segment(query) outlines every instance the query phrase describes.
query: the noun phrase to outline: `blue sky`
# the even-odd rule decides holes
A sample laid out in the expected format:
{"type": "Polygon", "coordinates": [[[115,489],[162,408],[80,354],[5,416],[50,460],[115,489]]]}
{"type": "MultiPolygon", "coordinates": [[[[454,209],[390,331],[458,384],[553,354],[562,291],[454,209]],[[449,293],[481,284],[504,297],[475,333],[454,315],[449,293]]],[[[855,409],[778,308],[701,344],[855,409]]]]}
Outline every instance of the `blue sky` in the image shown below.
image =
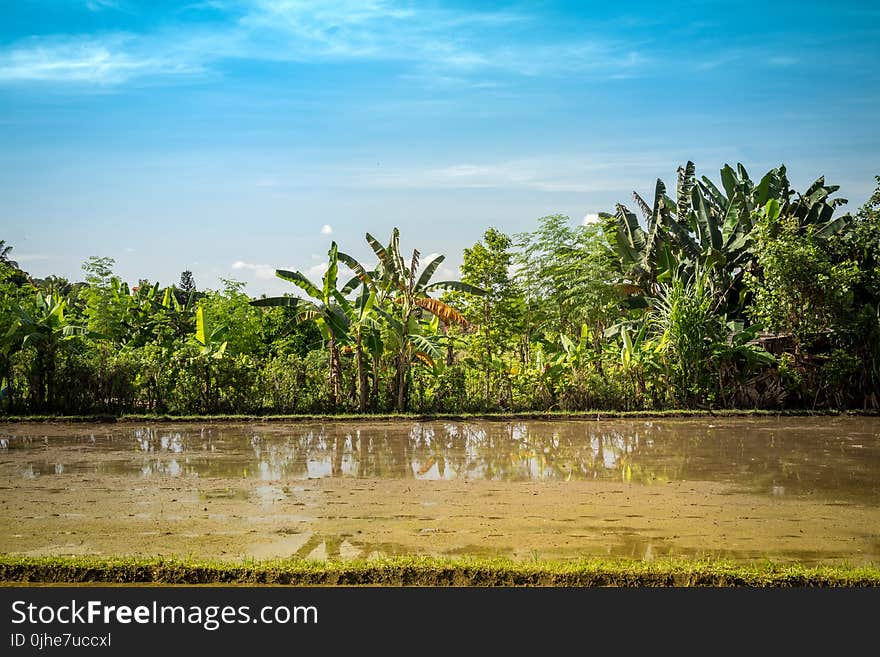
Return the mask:
{"type": "Polygon", "coordinates": [[[273,278],[274,268],[296,268],[318,277],[331,239],[357,257],[369,259],[365,231],[386,241],[393,226],[400,227],[403,249],[447,254],[444,277],[456,277],[462,251],[491,225],[510,234],[533,229],[540,216],[562,212],[576,221],[630,199],[631,190],[650,196],[657,176],[672,184],[677,166],[691,158],[699,173],[717,181],[722,164],[742,162],[755,178],[783,162],[798,189],[823,174],[856,209],[869,196],[880,168],[880,6],[873,2],[522,2],[296,2],[289,0],[138,1],[134,0],[4,0],[0,32],[0,238],[15,247],[12,254],[35,277],[56,273],[80,280],[82,262],[91,255],[114,257],[122,278],[175,282],[183,269],[192,269],[200,288],[218,288],[222,277],[246,281],[249,294],[288,292],[293,286],[273,278]]]}

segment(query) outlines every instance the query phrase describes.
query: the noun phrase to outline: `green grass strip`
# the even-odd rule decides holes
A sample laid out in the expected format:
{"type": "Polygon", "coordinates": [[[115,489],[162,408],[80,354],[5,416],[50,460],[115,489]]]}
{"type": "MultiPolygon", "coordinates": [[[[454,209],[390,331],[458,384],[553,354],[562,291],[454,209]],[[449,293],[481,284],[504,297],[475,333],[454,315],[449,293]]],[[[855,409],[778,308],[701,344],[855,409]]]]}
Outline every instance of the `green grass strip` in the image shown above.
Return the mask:
{"type": "Polygon", "coordinates": [[[540,411],[489,413],[437,413],[429,414],[407,413],[363,414],[354,413],[275,415],[249,415],[245,414],[213,415],[130,414],[56,415],[0,415],[1,422],[148,422],[157,421],[190,422],[240,422],[244,421],[279,422],[348,420],[388,421],[397,420],[551,420],[584,419],[598,420],[607,419],[736,417],[810,417],[833,416],[878,416],[876,411],[787,409],[783,410],[741,409],[698,410],[682,409],[644,411],[613,411],[603,410],[581,411],[540,411]]]}
{"type": "Polygon", "coordinates": [[[0,556],[0,584],[145,584],[178,585],[225,584],[321,586],[363,586],[572,587],[880,587],[880,566],[812,566],[767,563],[752,565],[723,561],[656,560],[652,561],[593,559],[571,562],[419,557],[399,557],[371,560],[335,561],[294,560],[231,562],[154,558],[30,557],[0,556]]]}

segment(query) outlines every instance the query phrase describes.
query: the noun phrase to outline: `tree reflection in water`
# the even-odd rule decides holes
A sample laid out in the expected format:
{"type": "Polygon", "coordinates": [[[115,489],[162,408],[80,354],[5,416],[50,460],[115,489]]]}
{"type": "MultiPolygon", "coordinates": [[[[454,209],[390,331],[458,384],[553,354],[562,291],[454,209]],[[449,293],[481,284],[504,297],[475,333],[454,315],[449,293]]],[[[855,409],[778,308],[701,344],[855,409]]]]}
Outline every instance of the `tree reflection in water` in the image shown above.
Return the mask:
{"type": "Polygon", "coordinates": [[[0,432],[8,450],[22,450],[29,454],[22,476],[61,476],[83,472],[160,476],[239,477],[267,480],[343,477],[444,480],[479,479],[507,481],[598,480],[651,484],[673,481],[718,481],[770,495],[812,495],[880,503],[876,474],[880,466],[880,421],[876,418],[702,419],[685,420],[599,421],[588,420],[518,421],[338,422],[150,425],[139,427],[103,427],[99,430],[73,426],[57,428],[57,435],[50,435],[52,428],[0,432]],[[65,446],[64,459],[45,460],[46,441],[65,446]]]}

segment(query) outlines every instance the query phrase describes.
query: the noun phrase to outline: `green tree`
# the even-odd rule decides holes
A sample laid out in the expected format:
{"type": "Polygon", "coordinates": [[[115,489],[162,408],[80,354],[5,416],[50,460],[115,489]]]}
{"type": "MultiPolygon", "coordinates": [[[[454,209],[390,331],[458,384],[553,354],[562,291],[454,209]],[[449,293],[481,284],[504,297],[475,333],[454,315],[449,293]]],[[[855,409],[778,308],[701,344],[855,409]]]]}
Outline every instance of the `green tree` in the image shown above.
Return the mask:
{"type": "Polygon", "coordinates": [[[188,295],[196,291],[196,285],[194,277],[190,270],[185,270],[181,273],[178,288],[184,295],[188,295]]]}
{"type": "Polygon", "coordinates": [[[688,279],[682,279],[677,274],[669,284],[661,284],[660,294],[649,318],[649,324],[653,326],[658,337],[657,351],[662,353],[666,361],[668,374],[672,384],[672,393],[678,405],[692,406],[704,404],[706,394],[711,387],[711,377],[717,365],[713,361],[718,345],[723,343],[727,334],[724,318],[715,311],[713,296],[709,288],[708,274],[698,271],[688,279]]]}
{"type": "Polygon", "coordinates": [[[0,268],[3,268],[4,272],[3,276],[5,281],[14,285],[17,287],[21,287],[29,283],[30,279],[27,273],[22,271],[17,261],[11,259],[12,246],[7,244],[4,240],[0,240],[0,268]]]}
{"type": "Polygon", "coordinates": [[[838,262],[851,261],[857,263],[858,275],[853,287],[852,311],[844,318],[839,327],[841,336],[840,347],[845,353],[855,357],[859,364],[858,371],[851,382],[856,402],[864,408],[880,408],[880,176],[876,176],[877,186],[872,195],[856,213],[851,230],[843,237],[832,242],[833,256],[838,262]]]}
{"type": "MultiPolygon", "coordinates": [[[[834,357],[835,347],[840,344],[844,329],[854,311],[854,292],[859,280],[859,263],[850,259],[841,260],[835,254],[834,244],[842,237],[824,234],[815,224],[801,225],[796,215],[781,215],[781,203],[772,199],[760,214],[754,233],[757,268],[746,276],[746,286],[754,297],[748,309],[751,318],[773,333],[776,340],[787,353],[780,361],[780,367],[792,390],[800,395],[800,402],[815,405],[830,382],[824,374],[836,370],[833,376],[835,387],[847,376],[853,365],[849,354],[839,352],[834,357]],[[830,368],[825,369],[826,354],[834,355],[830,368]]],[[[835,403],[844,402],[838,394],[835,403]]]]}
{"type": "Polygon", "coordinates": [[[522,293],[511,273],[513,258],[513,242],[510,237],[494,228],[489,228],[478,242],[464,250],[461,271],[463,282],[482,290],[486,293],[479,297],[453,292],[446,295],[443,299],[461,310],[465,318],[478,328],[467,343],[481,365],[484,375],[485,401],[489,401],[492,375],[501,355],[513,347],[515,353],[517,338],[524,333],[523,313],[524,307],[522,293]]]}
{"type": "Polygon", "coordinates": [[[296,309],[298,321],[314,321],[319,328],[329,354],[329,375],[331,404],[335,409],[340,403],[342,376],[340,345],[349,343],[349,319],[338,303],[341,294],[337,288],[338,270],[338,247],[334,240],[328,253],[328,265],[320,287],[311,282],[305,275],[298,271],[276,270],[276,276],[292,283],[309,295],[314,301],[288,296],[262,298],[251,301],[251,305],[265,307],[284,307],[296,309]]]}
{"type": "Polygon", "coordinates": [[[249,354],[257,356],[265,356],[268,352],[268,345],[264,342],[263,335],[264,312],[250,304],[251,299],[244,291],[246,283],[229,279],[221,279],[224,289],[207,291],[198,302],[198,307],[206,309],[211,317],[219,318],[227,328],[225,338],[228,343],[228,351],[232,354],[249,354]]]}
{"type": "Polygon", "coordinates": [[[433,364],[440,355],[436,343],[419,329],[418,320],[423,311],[429,312],[447,325],[454,323],[467,324],[467,320],[454,308],[428,295],[435,290],[452,290],[481,296],[485,291],[460,281],[445,281],[430,283],[431,278],[446,256],[437,255],[420,270],[420,252],[414,248],[409,264],[405,264],[400,251],[399,230],[395,226],[387,248],[367,232],[366,239],[380,261],[374,276],[362,269],[355,270],[357,275],[376,290],[382,301],[391,300],[391,311],[384,314],[391,326],[397,349],[396,366],[395,409],[402,413],[406,408],[409,367],[415,358],[433,364]]]}
{"type": "Polygon", "coordinates": [[[7,264],[0,262],[0,409],[4,404],[10,405],[12,401],[11,357],[21,348],[21,339],[17,334],[17,308],[16,299],[19,288],[13,281],[15,270],[7,264]]]}
{"type": "Polygon", "coordinates": [[[4,265],[13,269],[18,269],[18,263],[11,259],[11,252],[14,248],[10,245],[6,244],[5,240],[0,240],[0,264],[4,265]]]}
{"type": "Polygon", "coordinates": [[[84,326],[73,323],[66,312],[67,306],[66,300],[37,292],[29,304],[17,303],[14,308],[17,318],[13,327],[14,335],[18,338],[22,349],[32,347],[35,354],[31,370],[31,400],[37,410],[47,410],[53,407],[55,396],[55,375],[56,361],[59,350],[67,340],[79,335],[85,335],[95,338],[103,337],[88,331],[84,326]]]}
{"type": "Polygon", "coordinates": [[[820,336],[834,329],[841,319],[851,311],[853,298],[852,289],[858,277],[858,266],[852,261],[836,262],[828,245],[828,240],[812,225],[801,226],[793,215],[782,216],[779,201],[771,200],[760,214],[755,231],[755,248],[759,270],[747,277],[747,285],[754,294],[754,301],[750,309],[752,317],[770,331],[790,334],[797,355],[807,348],[820,336]]]}
{"type": "Polygon", "coordinates": [[[92,256],[81,267],[86,273],[86,286],[79,292],[79,298],[85,305],[84,312],[89,330],[107,337],[118,345],[125,345],[133,332],[128,316],[133,304],[130,290],[127,284],[112,272],[115,262],[112,258],[92,256]]]}
{"type": "Polygon", "coordinates": [[[211,384],[212,378],[212,361],[222,359],[226,353],[228,343],[226,339],[228,332],[228,326],[222,322],[210,322],[204,306],[199,306],[196,310],[196,329],[194,338],[199,347],[198,357],[201,361],[203,369],[203,409],[207,412],[211,411],[214,407],[211,384]]]}
{"type": "Polygon", "coordinates": [[[843,229],[849,221],[848,215],[834,217],[835,209],[846,203],[846,199],[830,198],[840,187],[825,184],[824,177],[819,178],[801,195],[791,188],[784,165],[771,170],[755,185],[742,163],[735,168],[727,164],[720,170],[721,188],[705,176],[697,181],[693,162],[678,169],[677,199],[673,201],[666,194],[666,187],[662,180],[656,180],[653,205],[649,205],[638,193],[633,192],[633,198],[643,214],[647,227],[642,227],[635,214],[622,204],[618,204],[616,216],[606,216],[603,222],[608,240],[616,252],[623,291],[631,296],[627,300],[628,306],[646,308],[651,298],[657,295],[660,282],[668,282],[676,275],[687,280],[698,270],[707,276],[708,289],[719,312],[742,318],[747,301],[743,286],[745,273],[754,269],[753,229],[757,215],[769,200],[779,202],[781,216],[789,217],[800,226],[812,226],[818,235],[829,236],[843,229]]]}
{"type": "Polygon", "coordinates": [[[382,348],[380,329],[373,310],[376,302],[376,291],[366,284],[360,285],[360,293],[352,303],[340,295],[337,301],[349,319],[349,329],[353,342],[357,376],[358,408],[360,412],[365,412],[369,405],[370,391],[365,360],[365,352],[369,353],[374,363],[373,374],[374,384],[374,391],[378,383],[378,360],[381,356],[382,348]]]}
{"type": "Polygon", "coordinates": [[[523,362],[528,362],[533,335],[548,345],[557,343],[559,335],[579,336],[583,325],[588,325],[594,345],[598,348],[604,330],[617,319],[619,294],[610,284],[613,280],[613,253],[608,246],[601,223],[573,226],[569,218],[563,215],[541,217],[537,231],[517,235],[519,250],[514,260],[517,268],[516,280],[524,292],[527,330],[522,351],[523,362]]]}

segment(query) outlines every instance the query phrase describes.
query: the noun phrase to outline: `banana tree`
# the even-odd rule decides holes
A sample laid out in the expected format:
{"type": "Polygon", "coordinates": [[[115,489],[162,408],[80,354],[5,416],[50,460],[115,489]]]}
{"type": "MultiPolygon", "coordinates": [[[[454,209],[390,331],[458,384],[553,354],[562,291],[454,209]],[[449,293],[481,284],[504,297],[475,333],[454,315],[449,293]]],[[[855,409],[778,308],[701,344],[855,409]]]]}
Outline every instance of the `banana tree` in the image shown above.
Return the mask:
{"type": "Polygon", "coordinates": [[[151,304],[157,312],[156,335],[158,341],[164,344],[170,344],[176,338],[185,336],[192,332],[194,328],[196,297],[195,293],[191,291],[181,303],[171,286],[165,288],[161,301],[157,302],[155,298],[151,300],[151,304]]]}
{"type": "Polygon", "coordinates": [[[434,343],[425,337],[418,328],[418,321],[423,312],[429,312],[447,325],[454,323],[466,326],[470,323],[455,309],[439,300],[428,296],[434,290],[453,290],[478,295],[486,294],[480,288],[458,281],[443,281],[431,283],[431,278],[445,258],[442,254],[435,256],[420,270],[420,254],[418,250],[413,251],[410,261],[407,265],[400,252],[399,229],[394,227],[388,246],[384,246],[370,234],[366,233],[366,239],[379,260],[375,272],[369,272],[346,257],[346,261],[363,283],[375,290],[380,300],[390,300],[394,311],[386,313],[386,317],[395,319],[391,323],[398,353],[396,357],[396,411],[403,412],[406,406],[409,365],[421,354],[433,361],[438,357],[429,355],[434,343]]]}
{"type": "Polygon", "coordinates": [[[339,256],[337,244],[334,240],[328,253],[328,266],[320,286],[313,283],[299,271],[276,270],[276,276],[295,285],[311,297],[314,301],[288,296],[262,298],[252,301],[251,305],[267,307],[289,307],[296,312],[296,321],[314,321],[318,327],[329,353],[329,378],[331,393],[331,403],[335,408],[340,401],[342,376],[340,346],[350,344],[350,319],[339,303],[339,299],[343,298],[337,287],[339,256]]]}
{"type": "MultiPolygon", "coordinates": [[[[10,407],[12,404],[12,393],[11,358],[13,354],[21,348],[21,341],[16,334],[17,327],[15,321],[10,321],[5,333],[0,332],[0,409],[5,401],[10,407]]],[[[10,318],[3,316],[4,322],[10,318]]]]}
{"type": "Polygon", "coordinates": [[[196,343],[200,345],[199,358],[203,363],[204,383],[203,390],[205,411],[210,410],[212,400],[211,379],[211,361],[223,359],[228,344],[225,338],[229,328],[225,324],[215,325],[210,323],[203,306],[199,306],[196,311],[196,327],[194,337],[196,343]]]}
{"type": "Polygon", "coordinates": [[[675,202],[666,195],[666,186],[660,179],[656,181],[654,201],[650,206],[634,191],[633,198],[644,216],[648,230],[643,229],[636,215],[623,205],[618,203],[616,215],[603,215],[606,237],[617,255],[622,275],[617,287],[626,295],[625,304],[631,308],[646,308],[659,291],[658,286],[675,278],[689,279],[697,271],[708,272],[717,311],[741,316],[743,305],[743,274],[753,267],[755,258],[751,233],[759,214],[771,200],[779,205],[777,216],[787,214],[797,217],[800,225],[813,224],[820,235],[830,235],[848,225],[848,216],[833,218],[834,210],[847,201],[829,198],[838,186],[826,186],[823,177],[814,182],[802,196],[791,190],[784,165],[771,170],[755,185],[741,163],[736,169],[726,164],[720,171],[721,189],[705,176],[697,181],[693,161],[678,169],[677,196],[675,202]]]}
{"type": "Polygon", "coordinates": [[[127,284],[121,283],[127,302],[116,323],[116,333],[115,337],[118,344],[127,347],[140,347],[156,339],[160,328],[166,321],[165,309],[157,301],[159,294],[159,284],[149,285],[144,283],[129,290],[127,284]]]}
{"type": "Polygon", "coordinates": [[[690,204],[689,196],[693,183],[693,163],[688,162],[687,166],[678,170],[678,202],[673,202],[666,194],[666,187],[662,180],[658,179],[655,186],[654,200],[651,206],[637,193],[633,191],[633,198],[646,220],[647,232],[641,225],[636,215],[622,204],[616,204],[616,215],[600,214],[606,236],[618,258],[623,276],[616,286],[626,298],[625,304],[630,308],[646,308],[645,296],[654,296],[659,283],[670,278],[679,264],[675,254],[682,237],[688,233],[676,220],[677,213],[686,212],[690,204]]]}
{"type": "Polygon", "coordinates": [[[336,302],[348,318],[348,324],[349,336],[353,342],[352,348],[354,352],[357,371],[358,397],[358,407],[360,412],[365,412],[368,406],[370,390],[365,361],[365,351],[370,354],[373,364],[373,389],[376,393],[378,386],[378,363],[382,350],[382,344],[378,323],[373,312],[376,301],[376,291],[365,284],[360,287],[360,293],[354,301],[350,302],[338,291],[333,291],[336,302]]]}
{"type": "Polygon", "coordinates": [[[196,322],[195,339],[201,346],[200,355],[205,358],[219,359],[224,356],[228,344],[225,338],[229,328],[225,325],[219,325],[215,326],[209,323],[204,307],[200,306],[196,311],[196,322]]]}
{"type": "Polygon", "coordinates": [[[36,292],[33,305],[29,308],[16,302],[12,308],[17,318],[7,338],[20,340],[20,348],[32,347],[37,352],[32,371],[31,396],[37,408],[51,408],[54,403],[54,377],[57,354],[63,342],[77,336],[84,336],[101,339],[106,337],[70,322],[66,314],[68,304],[66,299],[50,294],[46,295],[36,292]]]}

